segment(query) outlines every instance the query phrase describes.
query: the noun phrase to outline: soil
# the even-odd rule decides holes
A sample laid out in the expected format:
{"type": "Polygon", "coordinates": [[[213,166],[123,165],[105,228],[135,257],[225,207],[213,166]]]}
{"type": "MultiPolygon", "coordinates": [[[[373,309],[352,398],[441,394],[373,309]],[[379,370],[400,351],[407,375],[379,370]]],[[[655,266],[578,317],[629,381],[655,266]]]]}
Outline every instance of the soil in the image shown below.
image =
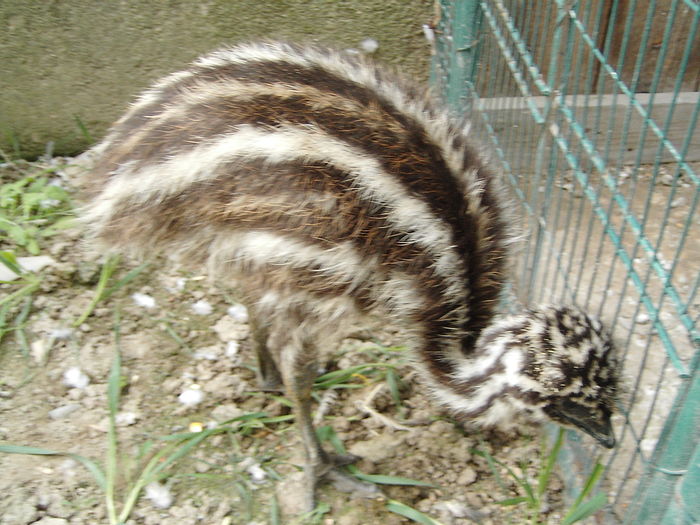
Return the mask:
{"type": "MultiPolygon", "coordinates": [[[[498,501],[523,495],[503,466],[496,467],[498,477],[476,450],[487,452],[533,483],[540,470],[542,439],[537,428],[524,428],[519,436],[463,429],[429,403],[404,351],[391,346],[403,343],[397,333],[381,321],[366,327],[372,338],[345,339],[325,369],[336,370],[363,363],[380,362],[393,365],[401,382],[397,401],[379,368],[358,373],[348,381],[353,387],[321,392],[320,425],[330,425],[349,451],[363,457],[356,465],[364,473],[405,477],[430,483],[436,487],[381,486],[381,498],[357,498],[326,484],[320,491],[321,510],[316,517],[299,518],[302,449],[285,400],[280,394],[260,392],[255,379],[255,360],[248,342],[248,325],[233,306],[232,291],[212,285],[206,277],[159,259],[97,306],[93,314],[77,328],[71,327],[93,298],[100,269],[99,261],[82,247],[80,230],[67,230],[45,241],[42,252],[54,260],[44,271],[24,328],[29,351],[24,350],[19,337],[7,334],[0,345],[0,438],[3,444],[23,445],[82,455],[103,466],[109,440],[107,384],[115,353],[121,356],[122,389],[117,419],[118,456],[117,502],[134,483],[134,476],[163,444],[162,437],[217,425],[238,415],[262,413],[281,420],[244,431],[233,425],[231,431],[212,435],[166,469],[167,477],[149,491],[138,500],[127,524],[228,524],[315,523],[344,525],[395,524],[411,522],[386,507],[390,499],[414,508],[447,525],[525,523],[525,507],[498,505],[498,501]],[[187,396],[202,397],[197,404],[184,405],[187,396]]],[[[70,456],[0,454],[0,521],[1,525],[108,523],[104,492],[83,465],[70,456]]],[[[561,481],[552,478],[541,523],[559,523],[562,514],[561,481]]],[[[112,282],[122,278],[139,263],[123,261],[112,282]]],[[[4,296],[12,285],[0,285],[4,296]]],[[[69,179],[73,168],[60,172],[69,179]]]]}

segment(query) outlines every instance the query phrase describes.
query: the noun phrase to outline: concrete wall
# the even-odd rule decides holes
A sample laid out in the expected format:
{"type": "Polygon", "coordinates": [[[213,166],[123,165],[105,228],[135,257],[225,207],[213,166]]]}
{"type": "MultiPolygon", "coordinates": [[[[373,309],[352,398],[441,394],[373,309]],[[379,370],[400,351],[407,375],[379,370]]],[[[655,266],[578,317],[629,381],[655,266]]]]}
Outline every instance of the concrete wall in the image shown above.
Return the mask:
{"type": "Polygon", "coordinates": [[[375,55],[378,61],[391,64],[414,76],[427,79],[429,48],[422,35],[421,25],[430,22],[433,12],[432,0],[276,0],[158,0],[154,1],[50,0],[3,0],[0,4],[0,147],[6,152],[31,158],[43,153],[49,140],[54,142],[54,154],[69,155],[77,153],[89,145],[76,122],[80,120],[97,140],[139,91],[161,76],[178,69],[199,55],[224,44],[263,37],[321,43],[343,48],[356,46],[365,38],[374,38],[381,44],[375,55]]]}

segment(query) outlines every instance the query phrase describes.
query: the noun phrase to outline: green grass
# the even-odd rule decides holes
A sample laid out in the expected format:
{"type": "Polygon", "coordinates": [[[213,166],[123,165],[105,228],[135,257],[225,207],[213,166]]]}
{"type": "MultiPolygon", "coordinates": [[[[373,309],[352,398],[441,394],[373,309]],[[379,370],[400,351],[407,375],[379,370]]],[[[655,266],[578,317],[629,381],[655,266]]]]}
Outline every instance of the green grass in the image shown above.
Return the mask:
{"type": "Polygon", "coordinates": [[[53,183],[51,176],[55,174],[56,168],[52,167],[24,170],[11,163],[10,167],[3,170],[3,182],[0,186],[0,233],[3,233],[9,243],[15,246],[18,253],[26,252],[32,256],[40,253],[43,241],[73,224],[73,218],[70,195],[65,189],[53,183]]]}
{"type": "MultiPolygon", "coordinates": [[[[505,469],[509,476],[520,490],[521,495],[496,502],[500,505],[505,506],[525,505],[529,516],[529,524],[538,525],[545,502],[545,498],[553,470],[563,444],[565,429],[559,428],[555,442],[549,451],[543,450],[542,455],[544,463],[537,477],[537,483],[533,486],[525,473],[526,465],[522,466],[522,476],[515,473],[512,468],[495,458],[487,452],[476,449],[472,450],[473,453],[485,459],[496,480],[505,494],[509,494],[509,489],[502,479],[497,467],[505,469]]],[[[597,462],[586,481],[582,490],[559,525],[571,525],[592,515],[603,507],[607,502],[606,496],[601,492],[586,500],[603,473],[603,466],[597,462]]]]}
{"type": "Polygon", "coordinates": [[[42,279],[40,275],[25,271],[20,266],[14,254],[9,251],[0,251],[0,263],[19,276],[19,280],[9,281],[0,281],[0,284],[7,284],[11,291],[0,299],[0,343],[7,333],[14,332],[22,353],[25,357],[29,357],[29,346],[25,331],[25,325],[30,311],[34,293],[40,288],[42,279]]]}
{"type": "Polygon", "coordinates": [[[63,229],[70,227],[74,221],[70,196],[65,189],[53,183],[51,176],[55,174],[56,167],[46,167],[11,161],[4,153],[0,153],[6,162],[0,170],[0,263],[19,277],[14,280],[0,281],[8,291],[0,300],[0,342],[9,333],[13,332],[24,356],[29,356],[29,345],[24,327],[31,310],[34,295],[43,283],[41,274],[23,270],[16,257],[23,255],[36,255],[40,253],[46,241],[63,229]]]}

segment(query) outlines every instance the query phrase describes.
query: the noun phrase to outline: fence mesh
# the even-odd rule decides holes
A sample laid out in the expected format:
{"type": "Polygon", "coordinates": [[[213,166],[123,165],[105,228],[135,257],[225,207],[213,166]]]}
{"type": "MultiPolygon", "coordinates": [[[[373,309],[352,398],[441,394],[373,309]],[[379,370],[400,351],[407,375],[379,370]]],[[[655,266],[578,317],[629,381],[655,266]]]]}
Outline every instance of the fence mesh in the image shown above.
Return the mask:
{"type": "Polygon", "coordinates": [[[629,390],[615,423],[619,445],[610,453],[601,451],[588,439],[569,431],[563,472],[572,473],[566,481],[573,494],[597,458],[607,466],[601,488],[609,495],[607,508],[596,519],[601,523],[655,524],[662,523],[700,523],[700,379],[698,372],[700,337],[697,330],[700,246],[698,203],[699,196],[700,136],[695,134],[700,108],[698,85],[700,77],[699,3],[691,0],[441,0],[436,32],[433,83],[457,114],[469,116],[475,134],[487,143],[510,185],[521,214],[525,239],[512,291],[522,303],[563,302],[578,304],[607,321],[620,347],[629,390]]]}

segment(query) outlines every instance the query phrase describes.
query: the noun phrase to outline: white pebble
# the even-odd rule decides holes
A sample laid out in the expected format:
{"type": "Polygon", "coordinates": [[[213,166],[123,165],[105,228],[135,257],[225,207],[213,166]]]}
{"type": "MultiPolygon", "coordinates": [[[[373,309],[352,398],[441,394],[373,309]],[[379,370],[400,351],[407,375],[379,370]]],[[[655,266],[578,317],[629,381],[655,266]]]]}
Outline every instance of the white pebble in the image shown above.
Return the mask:
{"type": "Polygon", "coordinates": [[[651,319],[649,315],[645,314],[638,314],[635,319],[637,324],[645,324],[649,323],[651,319]]]}
{"type": "Polygon", "coordinates": [[[433,29],[427,24],[423,24],[422,27],[423,32],[424,36],[429,43],[433,43],[435,40],[435,33],[433,29]]]}
{"type": "Polygon", "coordinates": [[[453,500],[449,500],[444,502],[444,508],[453,516],[459,518],[466,518],[471,515],[469,507],[463,503],[458,501],[453,500]]]}
{"type": "Polygon", "coordinates": [[[375,52],[379,48],[379,44],[376,39],[370,38],[366,38],[361,42],[359,46],[363,53],[371,54],[375,52]]]}
{"type": "Polygon", "coordinates": [[[192,385],[182,392],[178,397],[179,402],[188,407],[194,406],[200,403],[204,399],[204,394],[199,386],[200,385],[192,385]]]}
{"type": "Polygon", "coordinates": [[[65,385],[71,388],[77,388],[82,389],[86,387],[90,382],[89,377],[78,367],[71,367],[65,371],[63,377],[63,381],[65,385]]]}
{"type": "Polygon", "coordinates": [[[238,341],[229,341],[226,346],[226,348],[225,353],[226,357],[231,358],[235,357],[238,353],[239,349],[239,345],[238,341]]]}
{"type": "Polygon", "coordinates": [[[212,313],[213,309],[212,305],[207,301],[202,299],[193,304],[191,308],[192,308],[193,312],[199,315],[208,315],[212,313]]]}
{"type": "Polygon", "coordinates": [[[172,505],[173,501],[173,497],[168,487],[155,481],[148,484],[145,488],[145,495],[157,508],[166,509],[172,505]]]}
{"type": "Polygon", "coordinates": [[[266,479],[267,473],[262,469],[258,463],[251,464],[246,470],[250,475],[251,479],[254,483],[261,483],[266,479]]]}
{"type": "Polygon", "coordinates": [[[654,450],[656,446],[656,440],[654,439],[645,439],[641,440],[640,445],[641,450],[647,453],[652,453],[654,450]]]}
{"type": "Polygon", "coordinates": [[[237,321],[242,323],[247,322],[249,318],[247,309],[244,305],[240,304],[235,304],[228,308],[227,312],[230,317],[237,321]]]}
{"type": "Polygon", "coordinates": [[[44,363],[47,357],[50,346],[45,339],[38,339],[33,341],[30,346],[31,354],[35,361],[40,364],[44,363]]]}
{"type": "Polygon", "coordinates": [[[144,308],[151,309],[155,307],[156,303],[155,299],[152,296],[137,292],[132,294],[132,298],[135,303],[139,306],[144,308]]]}
{"type": "Polygon", "coordinates": [[[52,257],[48,256],[33,256],[31,257],[19,257],[17,260],[21,267],[28,271],[32,272],[36,272],[42,269],[47,266],[54,265],[57,263],[52,257]]]}
{"type": "Polygon", "coordinates": [[[217,360],[217,353],[210,347],[209,347],[195,351],[194,356],[195,359],[199,359],[204,360],[213,361],[217,360]]]}
{"type": "Polygon", "coordinates": [[[57,328],[50,331],[50,336],[55,339],[66,339],[70,338],[73,332],[72,328],[57,328]]]}
{"type": "Polygon", "coordinates": [[[60,419],[66,417],[72,413],[80,409],[82,405],[76,404],[69,404],[67,405],[63,405],[51,410],[48,414],[51,419],[60,419]]]}
{"type": "Polygon", "coordinates": [[[138,418],[137,414],[133,412],[120,412],[116,414],[115,421],[116,425],[121,426],[129,426],[135,424],[138,418]]]}

